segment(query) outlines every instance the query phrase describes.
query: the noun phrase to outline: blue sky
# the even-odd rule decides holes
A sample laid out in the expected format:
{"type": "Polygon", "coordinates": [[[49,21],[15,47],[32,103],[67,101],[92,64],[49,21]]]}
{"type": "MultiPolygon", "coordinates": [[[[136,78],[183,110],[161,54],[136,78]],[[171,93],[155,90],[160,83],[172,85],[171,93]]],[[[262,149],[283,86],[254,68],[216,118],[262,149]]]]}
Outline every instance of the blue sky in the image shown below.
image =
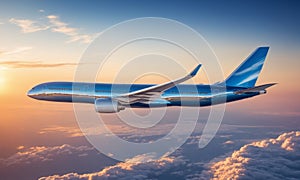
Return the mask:
{"type": "MultiPolygon", "coordinates": [[[[74,1],[5,1],[0,8],[1,21],[5,22],[12,18],[39,20],[43,19],[46,15],[54,15],[59,16],[62,21],[80,29],[84,33],[91,34],[100,32],[109,27],[115,24],[129,19],[141,17],[161,17],[173,19],[188,25],[203,35],[217,52],[222,48],[230,50],[239,47],[247,48],[251,49],[259,45],[270,45],[272,51],[282,54],[280,50],[284,49],[287,54],[299,49],[300,41],[298,34],[300,30],[300,26],[298,22],[299,16],[299,1],[270,1],[268,0],[262,1],[171,1],[88,1],[88,2],[77,0],[74,1]],[[43,14],[38,10],[44,10],[43,14]]],[[[245,49],[244,54],[249,51],[245,49]]],[[[221,50],[220,57],[223,55],[221,50]]],[[[295,61],[291,58],[290,61],[295,61]]]]}
{"type": "Polygon", "coordinates": [[[270,36],[278,38],[283,38],[279,41],[285,40],[293,44],[299,44],[299,38],[296,36],[300,29],[300,25],[296,22],[299,18],[299,1],[287,1],[284,3],[281,1],[272,1],[268,0],[262,1],[186,1],[135,1],[131,0],[127,1],[87,1],[75,0],[73,1],[10,1],[2,2],[1,14],[1,18],[5,17],[9,18],[13,17],[33,17],[38,16],[37,10],[43,9],[47,13],[55,14],[63,17],[65,21],[70,22],[74,25],[84,27],[88,31],[98,31],[102,28],[110,26],[122,21],[127,20],[132,18],[153,16],[171,18],[182,22],[198,30],[203,30],[203,33],[212,34],[217,37],[224,37],[224,35],[238,38],[246,34],[251,37],[259,39],[262,37],[270,36]]]}

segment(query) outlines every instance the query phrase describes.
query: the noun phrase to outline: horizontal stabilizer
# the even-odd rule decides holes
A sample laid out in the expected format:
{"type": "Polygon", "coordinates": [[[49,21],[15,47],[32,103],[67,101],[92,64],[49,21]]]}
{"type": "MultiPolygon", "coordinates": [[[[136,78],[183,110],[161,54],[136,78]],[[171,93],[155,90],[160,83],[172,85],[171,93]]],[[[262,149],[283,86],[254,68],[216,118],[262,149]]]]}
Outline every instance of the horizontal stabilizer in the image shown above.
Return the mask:
{"type": "Polygon", "coordinates": [[[240,90],[233,93],[238,94],[242,94],[253,93],[257,93],[264,92],[265,94],[265,89],[266,89],[278,83],[269,83],[271,84],[267,84],[258,86],[251,88],[240,90]]]}

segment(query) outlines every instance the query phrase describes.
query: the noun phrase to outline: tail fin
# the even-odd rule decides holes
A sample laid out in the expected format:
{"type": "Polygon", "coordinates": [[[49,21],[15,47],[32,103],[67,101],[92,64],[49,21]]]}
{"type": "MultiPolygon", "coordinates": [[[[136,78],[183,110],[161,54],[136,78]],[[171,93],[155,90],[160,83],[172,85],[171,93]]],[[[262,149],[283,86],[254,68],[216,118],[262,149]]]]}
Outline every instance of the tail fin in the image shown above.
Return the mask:
{"type": "Polygon", "coordinates": [[[225,81],[226,85],[229,86],[246,87],[244,88],[254,87],[260,72],[262,68],[267,54],[269,49],[269,47],[259,47],[234,71],[233,72],[225,81]]]}

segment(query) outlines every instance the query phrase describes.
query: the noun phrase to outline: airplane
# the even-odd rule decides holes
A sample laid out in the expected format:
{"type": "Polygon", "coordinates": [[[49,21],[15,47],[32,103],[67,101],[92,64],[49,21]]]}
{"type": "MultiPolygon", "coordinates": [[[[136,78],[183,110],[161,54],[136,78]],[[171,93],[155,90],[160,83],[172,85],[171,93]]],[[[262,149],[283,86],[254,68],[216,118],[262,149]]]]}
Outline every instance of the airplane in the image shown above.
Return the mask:
{"type": "Polygon", "coordinates": [[[127,108],[146,108],[172,106],[209,106],[217,104],[230,102],[252,97],[267,93],[266,89],[278,83],[272,83],[256,86],[255,85],[261,71],[269,49],[269,47],[258,47],[250,56],[227,77],[224,81],[209,85],[201,84],[179,84],[190,79],[196,75],[202,64],[197,65],[190,73],[183,77],[176,80],[160,84],[119,84],[97,83],[73,82],[50,82],[39,84],[28,91],[27,95],[32,98],[39,100],[61,102],[86,103],[94,104],[96,113],[116,113],[127,108]],[[223,91],[217,92],[211,90],[214,89],[223,89],[223,91]]]}

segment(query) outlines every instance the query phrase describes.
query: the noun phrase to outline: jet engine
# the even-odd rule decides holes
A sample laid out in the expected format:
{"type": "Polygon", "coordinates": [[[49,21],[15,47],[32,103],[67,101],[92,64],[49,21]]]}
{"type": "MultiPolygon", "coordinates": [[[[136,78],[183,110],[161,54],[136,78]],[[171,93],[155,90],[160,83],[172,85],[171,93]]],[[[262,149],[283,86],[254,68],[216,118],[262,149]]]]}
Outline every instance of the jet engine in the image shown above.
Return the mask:
{"type": "Polygon", "coordinates": [[[95,108],[96,112],[101,113],[113,113],[121,111],[119,110],[124,110],[125,108],[124,106],[120,105],[121,104],[117,101],[110,98],[99,98],[95,100],[95,108]]]}
{"type": "Polygon", "coordinates": [[[260,89],[259,94],[266,94],[268,92],[265,90],[261,90],[260,89]]]}

